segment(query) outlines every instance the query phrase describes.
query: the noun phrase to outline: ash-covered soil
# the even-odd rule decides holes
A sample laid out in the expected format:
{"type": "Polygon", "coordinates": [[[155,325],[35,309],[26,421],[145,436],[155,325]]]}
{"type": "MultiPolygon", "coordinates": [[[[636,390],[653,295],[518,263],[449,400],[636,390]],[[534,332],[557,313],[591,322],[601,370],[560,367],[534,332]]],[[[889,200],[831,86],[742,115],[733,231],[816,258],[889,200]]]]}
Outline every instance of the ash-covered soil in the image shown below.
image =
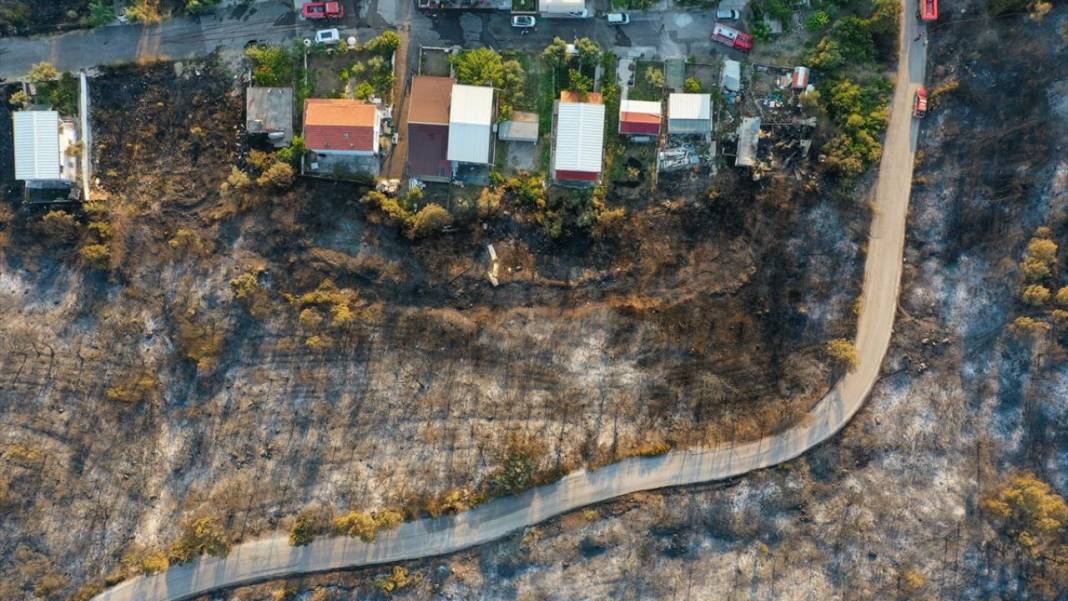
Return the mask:
{"type": "Polygon", "coordinates": [[[531,225],[504,218],[414,244],[378,222],[357,201],[364,191],[352,184],[303,181],[287,192],[252,195],[242,201],[218,193],[233,164],[245,165],[242,97],[233,93],[233,77],[213,62],[111,70],[92,81],[97,171],[106,200],[111,269],[95,269],[79,256],[80,243],[43,228],[40,209],[4,216],[0,290],[0,599],[65,598],[84,584],[122,577],[119,561],[130,548],[166,549],[188,517],[217,517],[236,541],[287,525],[289,518],[310,505],[335,510],[407,505],[418,496],[476,484],[494,468],[508,435],[524,434],[544,445],[543,470],[559,471],[636,452],[646,443],[689,445],[755,437],[791,423],[825,392],[834,377],[821,352],[826,339],[852,336],[867,204],[846,194],[797,193],[794,182],[736,183],[716,202],[670,198],[632,215],[614,236],[550,241],[531,225]],[[296,304],[328,278],[347,294],[358,318],[344,328],[324,330],[317,345],[296,304]],[[230,281],[245,273],[258,274],[255,303],[236,300],[230,281]],[[501,286],[489,284],[486,244],[494,244],[501,262],[501,286]]]}
{"type": "MultiPolygon", "coordinates": [[[[929,90],[957,79],[959,87],[943,96],[921,129],[923,157],[912,199],[905,278],[893,345],[880,380],[865,407],[839,437],[791,463],[731,482],[679,491],[639,495],[569,515],[477,551],[407,566],[412,584],[394,599],[938,599],[1066,599],[1068,582],[1062,551],[1029,555],[1018,540],[1000,534],[981,502],[1014,474],[1030,473],[1053,486],[1053,492],[1068,495],[1068,360],[1068,324],[1056,321],[1055,305],[1029,306],[1020,301],[1022,257],[1037,227],[1050,227],[1049,238],[1059,246],[1053,273],[1042,281],[1055,290],[1068,284],[1068,28],[1068,11],[1061,5],[1039,22],[1020,15],[992,20],[971,4],[962,15],[958,7],[931,33],[929,90]],[[1021,329],[1021,315],[1048,325],[1021,329]]],[[[320,590],[334,599],[368,598],[377,594],[374,581],[389,570],[381,568],[287,583],[292,589],[320,590]]],[[[226,599],[266,599],[282,582],[235,592],[226,599]]]]}

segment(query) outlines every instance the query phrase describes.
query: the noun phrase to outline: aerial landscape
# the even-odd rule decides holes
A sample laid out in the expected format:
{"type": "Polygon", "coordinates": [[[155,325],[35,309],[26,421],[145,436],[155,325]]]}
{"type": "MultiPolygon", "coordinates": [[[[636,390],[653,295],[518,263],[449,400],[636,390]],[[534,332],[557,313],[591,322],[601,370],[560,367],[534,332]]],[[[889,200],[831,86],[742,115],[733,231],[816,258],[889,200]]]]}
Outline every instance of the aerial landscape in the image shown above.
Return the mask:
{"type": "Polygon", "coordinates": [[[1068,2],[1052,0],[0,0],[0,601],[652,600],[1068,600],[1068,2]]]}

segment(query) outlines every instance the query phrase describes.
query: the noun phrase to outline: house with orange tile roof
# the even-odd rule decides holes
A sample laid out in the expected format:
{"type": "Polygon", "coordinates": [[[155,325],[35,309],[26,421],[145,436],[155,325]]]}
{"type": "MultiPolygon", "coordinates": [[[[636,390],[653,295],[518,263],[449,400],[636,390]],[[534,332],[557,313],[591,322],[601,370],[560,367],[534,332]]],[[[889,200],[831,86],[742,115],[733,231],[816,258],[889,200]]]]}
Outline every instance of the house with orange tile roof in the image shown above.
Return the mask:
{"type": "Polygon", "coordinates": [[[381,123],[381,115],[377,106],[359,101],[346,99],[306,99],[304,107],[304,140],[307,148],[322,157],[339,156],[370,156],[377,155],[380,147],[381,123]]]}

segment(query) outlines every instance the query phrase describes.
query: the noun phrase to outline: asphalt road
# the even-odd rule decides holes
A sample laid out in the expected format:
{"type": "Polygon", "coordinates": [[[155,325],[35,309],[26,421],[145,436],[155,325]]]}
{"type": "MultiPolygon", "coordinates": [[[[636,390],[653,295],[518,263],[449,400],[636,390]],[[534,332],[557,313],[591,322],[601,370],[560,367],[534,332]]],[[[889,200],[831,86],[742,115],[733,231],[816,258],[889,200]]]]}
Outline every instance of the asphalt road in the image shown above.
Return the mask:
{"type": "Polygon", "coordinates": [[[93,601],[177,601],[191,598],[214,590],[288,576],[441,555],[485,543],[565,512],[633,492],[723,479],[789,461],[837,433],[859,409],[877,379],[892,333],[901,276],[906,220],[918,126],[911,117],[912,93],[923,80],[926,55],[925,41],[914,41],[919,26],[913,19],[915,0],[905,0],[904,23],[892,110],[874,196],[875,214],[871,227],[857,337],[859,367],[841,379],[801,423],[790,430],[749,443],[668,453],[659,457],[629,459],[592,472],[581,470],[558,481],[514,497],[501,498],[459,515],[409,522],[394,531],[384,532],[370,545],[352,537],[323,538],[305,547],[291,547],[285,534],[237,545],[226,558],[205,558],[190,564],[173,567],[164,574],[128,580],[95,597],[93,601]]]}

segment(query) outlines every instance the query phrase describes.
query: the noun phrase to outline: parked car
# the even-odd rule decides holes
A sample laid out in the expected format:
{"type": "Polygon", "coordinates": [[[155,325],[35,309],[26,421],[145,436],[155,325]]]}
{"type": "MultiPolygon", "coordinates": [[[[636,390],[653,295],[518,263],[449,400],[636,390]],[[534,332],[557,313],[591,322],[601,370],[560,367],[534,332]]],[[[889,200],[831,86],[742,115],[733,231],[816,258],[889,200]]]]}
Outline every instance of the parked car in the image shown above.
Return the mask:
{"type": "Polygon", "coordinates": [[[926,116],[928,105],[928,95],[926,89],[923,87],[919,87],[914,94],[914,99],[913,114],[915,118],[922,119],[926,116]]]}
{"type": "Polygon", "coordinates": [[[717,10],[714,17],[718,20],[726,20],[730,21],[739,20],[741,17],[739,10],[717,10]]]}
{"type": "Polygon", "coordinates": [[[344,18],[344,8],[339,1],[329,0],[331,1],[311,2],[305,3],[302,8],[302,14],[303,18],[312,20],[333,19],[344,18]]]}
{"type": "Polygon", "coordinates": [[[589,12],[587,9],[583,9],[579,11],[572,11],[568,13],[568,16],[574,18],[586,18],[589,16],[589,12]]]}
{"type": "Polygon", "coordinates": [[[511,22],[512,27],[519,28],[533,28],[536,24],[536,19],[534,16],[524,15],[520,15],[516,16],[513,16],[511,22]]]}
{"type": "Polygon", "coordinates": [[[630,21],[629,14],[625,13],[609,13],[607,16],[607,22],[611,25],[627,25],[630,21]]]}
{"type": "Polygon", "coordinates": [[[338,29],[334,28],[332,29],[326,29],[317,31],[315,35],[315,41],[317,44],[330,45],[334,45],[340,43],[340,34],[338,29]]]}

